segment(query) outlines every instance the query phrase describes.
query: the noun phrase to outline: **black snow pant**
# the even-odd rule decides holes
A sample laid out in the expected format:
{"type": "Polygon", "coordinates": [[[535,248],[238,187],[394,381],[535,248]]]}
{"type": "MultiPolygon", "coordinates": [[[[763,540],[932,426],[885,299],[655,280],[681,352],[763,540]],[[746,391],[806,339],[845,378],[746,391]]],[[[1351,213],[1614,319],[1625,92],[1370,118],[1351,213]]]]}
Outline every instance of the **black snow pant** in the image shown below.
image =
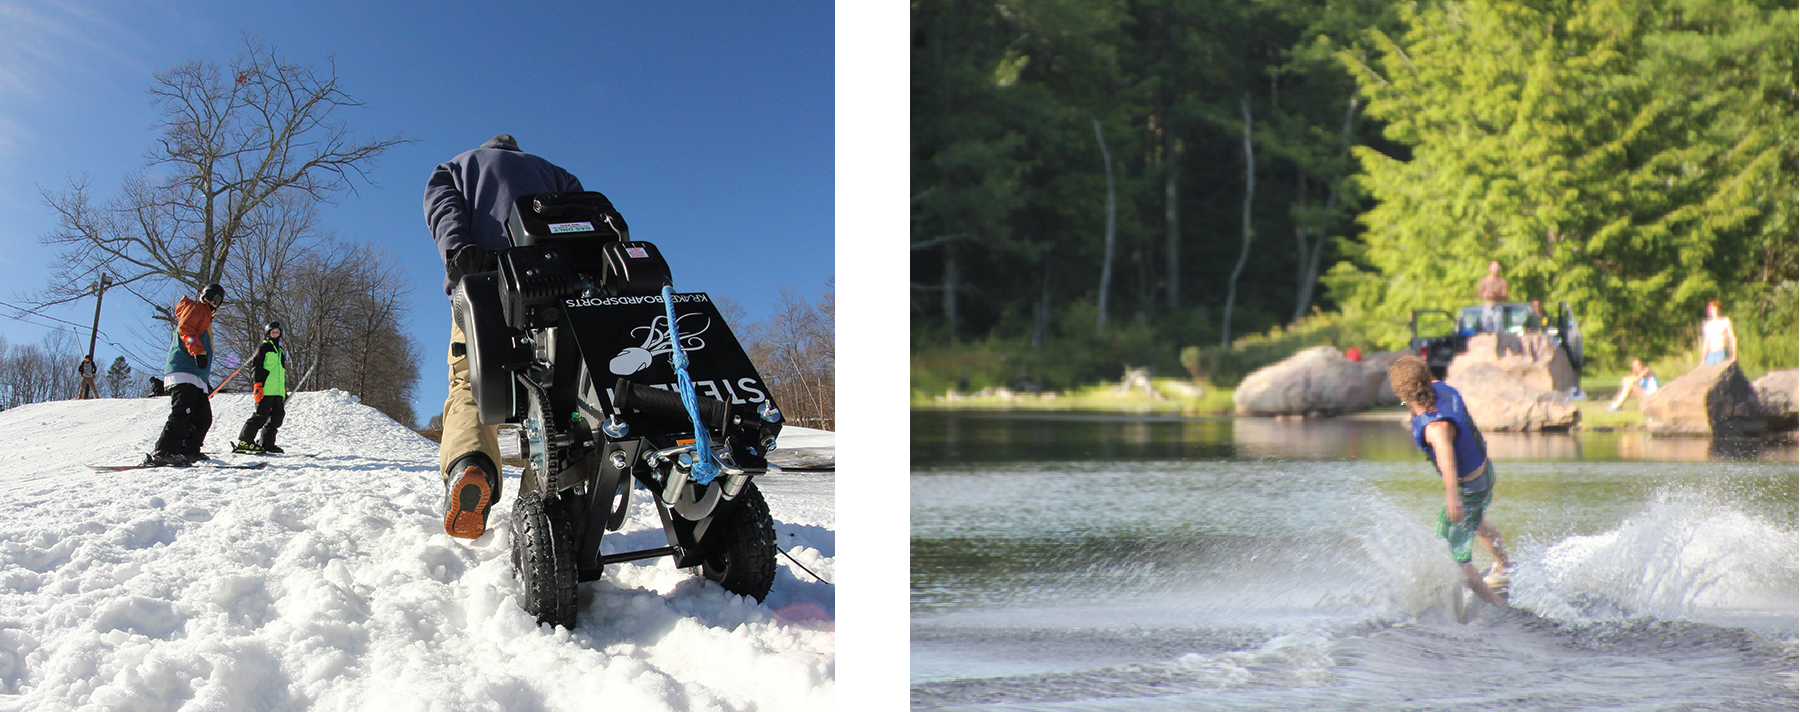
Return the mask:
{"type": "Polygon", "coordinates": [[[156,446],[157,452],[188,454],[199,453],[213,419],[209,399],[205,390],[192,384],[180,383],[170,389],[172,405],[171,412],[156,446]]]}
{"type": "Polygon", "coordinates": [[[267,447],[275,444],[277,432],[285,418],[285,397],[265,395],[258,403],[255,411],[242,428],[238,440],[242,442],[254,442],[259,428],[261,432],[261,446],[267,447]]]}

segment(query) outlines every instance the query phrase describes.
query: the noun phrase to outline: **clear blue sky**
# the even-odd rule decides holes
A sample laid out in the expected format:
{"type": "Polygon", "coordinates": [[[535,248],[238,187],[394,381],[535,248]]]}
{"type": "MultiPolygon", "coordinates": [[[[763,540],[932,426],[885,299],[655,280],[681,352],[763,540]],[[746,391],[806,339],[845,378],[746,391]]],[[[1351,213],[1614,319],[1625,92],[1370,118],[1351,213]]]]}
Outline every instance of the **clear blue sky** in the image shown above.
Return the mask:
{"type": "MultiPolygon", "coordinates": [[[[683,2],[421,3],[357,2],[253,3],[193,0],[18,2],[0,0],[0,268],[7,275],[0,302],[40,287],[54,253],[38,243],[56,224],[40,193],[86,175],[101,198],[115,194],[123,177],[142,168],[158,116],[145,93],[154,73],[194,59],[225,65],[238,53],[245,33],[262,39],[290,62],[334,63],[343,89],[367,106],[342,113],[356,135],[384,136],[399,132],[416,141],[378,157],[366,184],[325,208],[323,224],[341,239],[382,246],[412,286],[410,329],[423,358],[415,408],[421,422],[440,411],[445,390],[442,360],[449,329],[441,266],[423,221],[420,192],[434,165],[501,132],[576,174],[588,188],[606,193],[629,220],[634,238],[657,242],[675,271],[677,287],[732,300],[754,321],[770,315],[784,285],[816,299],[834,275],[834,6],[823,2],[683,2]]],[[[167,339],[134,297],[108,298],[96,358],[104,365],[122,352],[109,339],[160,367],[167,339]]],[[[15,344],[37,342],[54,318],[87,325],[94,305],[85,300],[25,321],[0,317],[0,334],[15,344]]]]}

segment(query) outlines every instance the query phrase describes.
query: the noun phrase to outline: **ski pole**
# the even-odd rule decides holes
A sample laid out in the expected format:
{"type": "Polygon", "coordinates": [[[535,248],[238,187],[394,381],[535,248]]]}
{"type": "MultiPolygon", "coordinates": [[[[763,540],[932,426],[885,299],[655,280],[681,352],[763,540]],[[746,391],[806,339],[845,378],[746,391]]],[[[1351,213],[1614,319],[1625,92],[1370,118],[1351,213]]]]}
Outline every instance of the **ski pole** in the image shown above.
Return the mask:
{"type": "Polygon", "coordinates": [[[250,360],[245,358],[239,365],[227,378],[221,381],[220,384],[211,391],[208,396],[209,399],[215,395],[237,375],[250,360]]]}

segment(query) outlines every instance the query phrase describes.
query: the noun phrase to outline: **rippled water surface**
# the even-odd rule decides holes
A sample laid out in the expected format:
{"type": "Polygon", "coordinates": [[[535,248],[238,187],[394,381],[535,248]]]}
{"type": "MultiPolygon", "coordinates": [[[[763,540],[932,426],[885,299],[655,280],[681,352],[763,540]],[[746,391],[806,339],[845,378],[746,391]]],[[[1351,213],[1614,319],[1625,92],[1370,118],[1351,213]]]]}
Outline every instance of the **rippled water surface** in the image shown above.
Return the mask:
{"type": "Polygon", "coordinates": [[[1795,709],[1800,577],[1797,573],[1795,449],[1750,443],[1652,439],[1636,434],[1489,435],[1499,483],[1489,515],[1505,534],[1516,563],[1511,608],[1471,605],[1468,624],[1456,623],[1449,604],[1457,571],[1433,529],[1443,490],[1398,420],[1285,421],[1103,416],[1022,416],[921,411],[912,415],[912,705],[935,709],[1370,709],[1795,709]]]}

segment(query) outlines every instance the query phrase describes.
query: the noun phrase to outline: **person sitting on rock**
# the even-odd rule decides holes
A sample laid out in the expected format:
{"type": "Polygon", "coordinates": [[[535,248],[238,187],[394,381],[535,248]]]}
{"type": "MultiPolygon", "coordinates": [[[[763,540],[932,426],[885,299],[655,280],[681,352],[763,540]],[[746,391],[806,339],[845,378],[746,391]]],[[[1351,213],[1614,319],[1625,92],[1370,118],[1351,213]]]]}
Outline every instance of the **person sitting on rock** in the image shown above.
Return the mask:
{"type": "Polygon", "coordinates": [[[1633,358],[1631,362],[1631,370],[1630,374],[1622,378],[1620,391],[1617,397],[1608,407],[1608,411],[1619,411],[1629,396],[1636,395],[1641,402],[1650,394],[1655,392],[1660,386],[1658,379],[1647,365],[1640,358],[1633,358]]]}

